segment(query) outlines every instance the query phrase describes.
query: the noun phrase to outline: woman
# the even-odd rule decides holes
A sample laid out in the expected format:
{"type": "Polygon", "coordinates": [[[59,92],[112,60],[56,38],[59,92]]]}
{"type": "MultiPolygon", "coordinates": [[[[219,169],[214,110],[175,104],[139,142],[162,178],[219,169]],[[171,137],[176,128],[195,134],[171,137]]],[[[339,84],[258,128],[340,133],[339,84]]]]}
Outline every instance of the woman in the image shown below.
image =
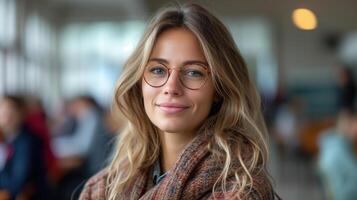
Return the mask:
{"type": "Polygon", "coordinates": [[[274,199],[274,194],[265,168],[267,159],[267,146],[264,138],[266,130],[260,109],[260,100],[250,79],[243,59],[239,53],[229,32],[219,20],[202,7],[194,4],[187,4],[181,7],[167,8],[158,13],[150,23],[138,46],[127,62],[116,89],[115,100],[116,113],[122,113],[127,120],[127,127],[122,133],[110,166],[88,181],[79,199],[171,199],[274,199]]]}

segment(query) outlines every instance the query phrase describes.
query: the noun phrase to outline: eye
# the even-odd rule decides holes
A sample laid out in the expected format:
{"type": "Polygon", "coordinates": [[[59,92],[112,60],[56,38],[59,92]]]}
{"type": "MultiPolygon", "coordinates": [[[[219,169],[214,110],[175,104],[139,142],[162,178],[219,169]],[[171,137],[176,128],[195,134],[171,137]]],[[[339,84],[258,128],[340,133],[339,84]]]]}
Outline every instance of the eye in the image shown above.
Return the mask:
{"type": "Polygon", "coordinates": [[[202,67],[197,65],[193,65],[191,66],[186,66],[183,71],[183,75],[188,78],[200,78],[205,77],[206,73],[205,69],[202,67]]]}
{"type": "Polygon", "coordinates": [[[159,66],[152,66],[151,68],[150,66],[148,70],[151,74],[156,75],[166,75],[166,71],[167,71],[165,67],[159,66]]]}
{"type": "Polygon", "coordinates": [[[185,73],[185,75],[192,77],[202,77],[203,75],[203,73],[197,70],[195,70],[189,69],[191,70],[186,70],[185,73]]]}

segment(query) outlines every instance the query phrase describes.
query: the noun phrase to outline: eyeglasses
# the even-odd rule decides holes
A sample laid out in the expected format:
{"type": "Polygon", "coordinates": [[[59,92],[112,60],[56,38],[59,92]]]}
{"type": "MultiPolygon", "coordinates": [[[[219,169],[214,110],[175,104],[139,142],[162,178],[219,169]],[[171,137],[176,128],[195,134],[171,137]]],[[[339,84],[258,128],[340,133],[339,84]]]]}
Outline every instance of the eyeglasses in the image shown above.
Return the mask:
{"type": "MultiPolygon", "coordinates": [[[[204,85],[208,78],[210,73],[206,66],[196,63],[198,64],[192,64],[186,65],[178,69],[179,73],[179,79],[182,85],[187,88],[193,90],[198,90],[204,85]]],[[[160,63],[153,63],[146,66],[144,73],[144,79],[146,83],[153,87],[160,87],[166,84],[170,76],[172,70],[177,70],[172,68],[171,69],[164,65],[160,63]]]]}

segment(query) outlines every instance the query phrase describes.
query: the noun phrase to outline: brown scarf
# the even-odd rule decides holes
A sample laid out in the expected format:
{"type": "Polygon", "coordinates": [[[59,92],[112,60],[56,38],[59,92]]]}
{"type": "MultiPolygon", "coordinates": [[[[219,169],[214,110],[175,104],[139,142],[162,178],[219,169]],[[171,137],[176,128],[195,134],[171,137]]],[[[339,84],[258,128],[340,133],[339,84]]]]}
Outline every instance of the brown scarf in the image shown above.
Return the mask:
{"type": "MultiPolygon", "coordinates": [[[[163,180],[155,186],[147,189],[148,181],[151,181],[150,176],[150,170],[143,171],[138,174],[135,179],[135,182],[121,194],[119,199],[129,199],[138,200],[182,200],[186,199],[189,200],[213,198],[212,192],[213,186],[221,174],[223,166],[222,161],[220,164],[214,160],[212,155],[209,151],[207,147],[209,139],[212,135],[209,132],[200,130],[198,135],[184,150],[179,157],[179,159],[163,180]]],[[[273,194],[269,182],[264,174],[264,176],[256,176],[254,180],[255,184],[246,199],[273,199],[273,194]]],[[[222,193],[219,183],[216,188],[215,197],[219,199],[229,199],[229,193],[222,193]]],[[[232,171],[239,170],[240,168],[239,162],[235,162],[231,167],[232,171]]],[[[232,183],[229,178],[227,182],[229,188],[231,187],[230,183],[232,183]]]]}
{"type": "MultiPolygon", "coordinates": [[[[178,160],[171,170],[167,172],[166,176],[161,182],[154,186],[151,184],[151,169],[143,170],[137,174],[133,183],[121,193],[119,195],[118,200],[125,200],[129,199],[134,200],[182,200],[213,199],[212,188],[222,172],[223,163],[215,160],[207,147],[209,140],[213,135],[208,131],[213,129],[201,128],[197,137],[189,144],[180,155],[178,160]]],[[[257,175],[252,174],[254,182],[252,189],[246,192],[246,196],[241,199],[247,200],[267,200],[274,199],[274,193],[266,175],[262,173],[257,175]]],[[[89,180],[81,194],[81,200],[89,200],[106,199],[105,191],[105,187],[107,172],[104,171],[89,180]]],[[[224,193],[218,183],[214,195],[218,199],[233,199],[228,197],[236,191],[224,193]]],[[[242,170],[238,161],[234,161],[229,171],[233,172],[242,170]]],[[[228,174],[227,187],[228,192],[232,187],[234,180],[232,174],[228,174]]]]}

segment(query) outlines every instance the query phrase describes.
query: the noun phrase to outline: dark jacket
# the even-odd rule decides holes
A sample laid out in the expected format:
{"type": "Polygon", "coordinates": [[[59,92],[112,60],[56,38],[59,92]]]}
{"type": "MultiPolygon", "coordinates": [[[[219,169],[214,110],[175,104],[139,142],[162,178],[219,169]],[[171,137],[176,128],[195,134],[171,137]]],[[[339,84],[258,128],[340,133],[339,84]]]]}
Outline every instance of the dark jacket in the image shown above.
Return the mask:
{"type": "Polygon", "coordinates": [[[25,192],[27,190],[31,190],[36,199],[45,199],[48,193],[46,181],[46,170],[44,166],[44,161],[42,155],[42,145],[40,140],[29,132],[27,128],[23,127],[16,136],[13,140],[8,143],[9,155],[4,167],[0,172],[0,188],[5,190],[10,193],[12,198],[14,198],[21,193],[25,192]],[[40,190],[42,192],[35,192],[40,190]]]}

